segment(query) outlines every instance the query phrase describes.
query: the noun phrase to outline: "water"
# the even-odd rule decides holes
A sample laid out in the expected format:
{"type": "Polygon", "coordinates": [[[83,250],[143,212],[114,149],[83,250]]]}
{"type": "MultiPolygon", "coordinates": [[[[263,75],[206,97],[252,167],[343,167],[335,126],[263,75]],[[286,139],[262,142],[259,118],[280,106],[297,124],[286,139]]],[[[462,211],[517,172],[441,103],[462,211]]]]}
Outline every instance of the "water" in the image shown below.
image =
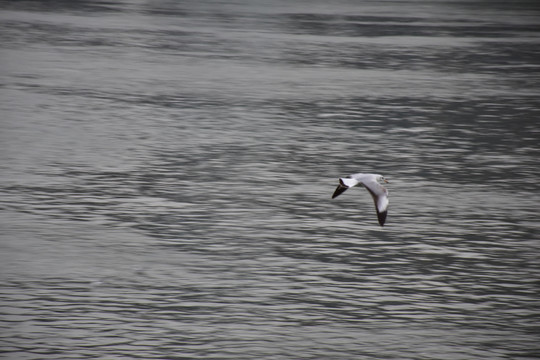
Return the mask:
{"type": "Polygon", "coordinates": [[[0,189],[1,357],[7,359],[527,359],[539,358],[539,187],[540,9],[535,2],[380,1],[374,2],[334,1],[208,1],[188,3],[162,0],[109,2],[81,1],[0,1],[0,189]],[[331,201],[338,177],[355,172],[377,172],[389,178],[390,206],[386,227],[379,228],[370,195],[359,187],[331,201]]]}

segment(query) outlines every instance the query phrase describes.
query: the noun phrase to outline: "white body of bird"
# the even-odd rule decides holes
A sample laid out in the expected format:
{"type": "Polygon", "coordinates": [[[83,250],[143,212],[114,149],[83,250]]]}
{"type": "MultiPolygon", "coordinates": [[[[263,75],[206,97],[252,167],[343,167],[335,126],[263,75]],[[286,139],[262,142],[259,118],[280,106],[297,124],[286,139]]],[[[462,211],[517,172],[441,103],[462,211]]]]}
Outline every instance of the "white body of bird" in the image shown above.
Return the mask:
{"type": "Polygon", "coordinates": [[[334,193],[332,199],[338,196],[348,189],[352,187],[361,185],[367,189],[373,198],[379,223],[382,227],[384,225],[387,215],[387,211],[389,202],[388,197],[388,190],[378,182],[381,181],[388,183],[388,182],[382,175],[376,174],[370,174],[359,173],[350,175],[347,177],[339,178],[339,184],[334,193]]]}

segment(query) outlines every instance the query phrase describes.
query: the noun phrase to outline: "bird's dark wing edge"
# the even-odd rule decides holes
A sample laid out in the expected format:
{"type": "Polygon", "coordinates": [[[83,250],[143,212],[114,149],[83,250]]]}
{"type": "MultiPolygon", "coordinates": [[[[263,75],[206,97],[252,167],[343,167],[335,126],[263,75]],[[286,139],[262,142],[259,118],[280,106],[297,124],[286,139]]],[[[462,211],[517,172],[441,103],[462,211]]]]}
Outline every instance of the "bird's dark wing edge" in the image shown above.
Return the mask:
{"type": "Polygon", "coordinates": [[[338,196],[347,190],[349,187],[340,183],[337,187],[335,191],[332,196],[332,199],[336,198],[338,196]]]}
{"type": "Polygon", "coordinates": [[[378,221],[380,225],[380,226],[384,226],[385,221],[387,216],[387,211],[379,212],[376,206],[378,221]]]}

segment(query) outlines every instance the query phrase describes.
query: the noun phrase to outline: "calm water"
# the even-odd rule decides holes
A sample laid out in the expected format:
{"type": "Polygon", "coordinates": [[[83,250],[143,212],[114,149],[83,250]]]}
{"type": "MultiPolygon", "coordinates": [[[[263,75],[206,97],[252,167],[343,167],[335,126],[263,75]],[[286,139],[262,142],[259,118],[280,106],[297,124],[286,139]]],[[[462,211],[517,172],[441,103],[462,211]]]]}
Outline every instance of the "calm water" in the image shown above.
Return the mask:
{"type": "Polygon", "coordinates": [[[540,242],[539,229],[540,7],[537,2],[439,1],[214,1],[186,2],[162,0],[80,1],[0,1],[0,281],[0,358],[7,359],[532,359],[540,357],[540,242]],[[355,172],[377,172],[389,178],[390,206],[386,227],[379,228],[369,193],[358,187],[331,201],[338,177],[355,172]]]}

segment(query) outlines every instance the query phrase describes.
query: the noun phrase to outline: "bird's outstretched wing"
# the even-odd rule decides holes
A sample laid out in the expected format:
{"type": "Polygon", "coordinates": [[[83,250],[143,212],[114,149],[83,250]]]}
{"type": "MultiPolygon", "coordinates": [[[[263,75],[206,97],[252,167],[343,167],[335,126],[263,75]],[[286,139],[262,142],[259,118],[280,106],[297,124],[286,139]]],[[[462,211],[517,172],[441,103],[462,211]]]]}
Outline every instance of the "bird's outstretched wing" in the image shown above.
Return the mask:
{"type": "Polygon", "coordinates": [[[354,186],[360,183],[356,180],[351,178],[339,178],[339,184],[336,189],[332,196],[332,200],[338,196],[348,189],[349,188],[354,186]]]}
{"type": "Polygon", "coordinates": [[[387,210],[389,202],[388,197],[388,192],[386,188],[374,180],[362,181],[362,185],[368,190],[372,197],[374,201],[378,219],[380,225],[383,226],[385,222],[387,215],[387,210]]]}

